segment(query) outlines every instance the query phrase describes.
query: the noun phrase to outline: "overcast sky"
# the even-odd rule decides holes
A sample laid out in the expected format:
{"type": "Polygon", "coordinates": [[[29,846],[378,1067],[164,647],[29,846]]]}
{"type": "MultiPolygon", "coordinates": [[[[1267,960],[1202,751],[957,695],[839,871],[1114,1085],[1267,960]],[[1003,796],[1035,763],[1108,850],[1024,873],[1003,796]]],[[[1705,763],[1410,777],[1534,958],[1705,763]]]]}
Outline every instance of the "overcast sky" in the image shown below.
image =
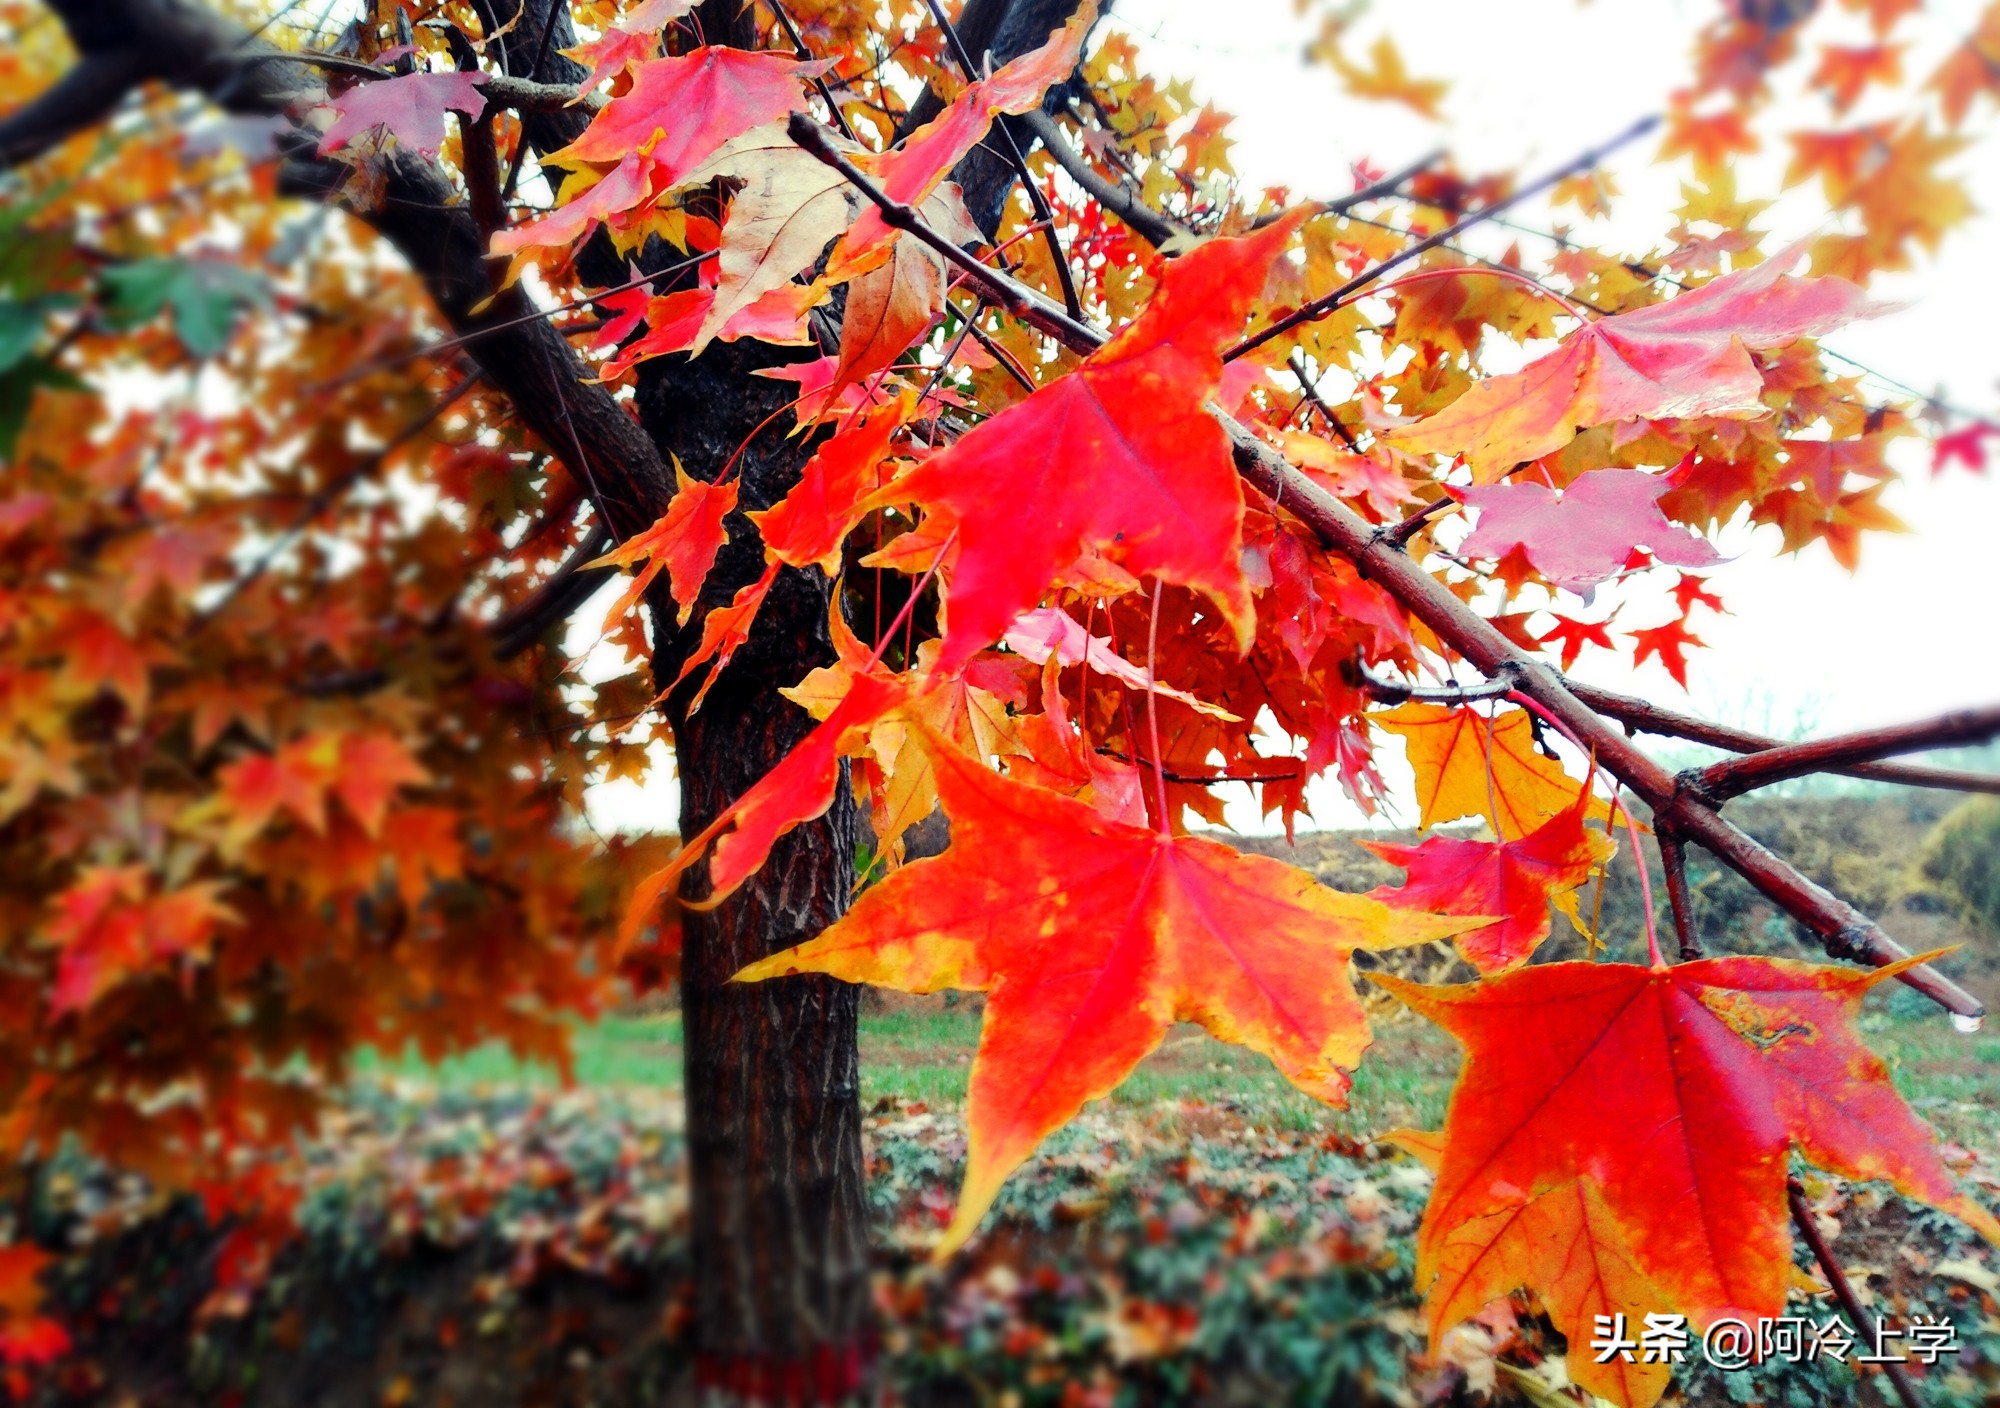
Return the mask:
{"type": "MultiPolygon", "coordinates": [[[[1442,124],[1389,104],[1355,102],[1340,93],[1334,77],[1301,57],[1317,23],[1285,0],[1118,0],[1114,22],[1136,35],[1151,71],[1190,78],[1196,96],[1232,114],[1237,171],[1255,184],[1284,184],[1299,198],[1349,191],[1355,161],[1392,170],[1443,143],[1467,171],[1551,168],[1663,105],[1686,79],[1688,38],[1718,8],[1716,0],[1417,0],[1377,6],[1357,31],[1364,41],[1386,26],[1413,74],[1450,80],[1442,124]]],[[[1924,446],[1900,446],[1905,479],[1885,500],[1914,531],[1867,539],[1858,573],[1847,573],[1818,545],[1795,557],[1778,555],[1775,529],[1724,534],[1729,561],[1710,575],[1731,614],[1698,614],[1696,632],[1713,648],[1691,657],[1687,694],[1655,663],[1637,672],[1608,661],[1585,662],[1582,677],[1726,720],[1781,729],[1810,720],[1822,731],[1844,730],[2000,698],[1995,530],[2000,524],[2000,475],[1931,477],[1924,446]]],[[[1938,257],[1876,289],[1900,308],[1829,337],[1826,344],[1899,381],[1990,414],[2000,410],[2000,282],[1993,269],[2000,224],[1990,212],[1959,231],[1938,257]]],[[[1670,224],[1681,174],[1652,167],[1653,144],[1639,143],[1610,163],[1620,189],[1610,232],[1635,252],[1650,248],[1670,224]]],[[[1923,16],[1927,30],[1906,60],[1910,73],[1927,73],[1950,36],[1968,31],[1980,5],[1956,0],[1923,16]]],[[[2000,211],[2000,140],[1986,107],[1985,142],[1961,161],[1982,211],[2000,211]]],[[[592,809],[603,824],[660,823],[660,799],[619,788],[596,799],[592,809]]],[[[1783,199],[1767,220],[1778,239],[1810,234],[1824,217],[1812,190],[1783,199]]],[[[1779,158],[1743,162],[1738,183],[1743,194],[1776,194],[1779,158]]],[[[1322,825],[1352,824],[1353,811],[1328,787],[1314,803],[1322,825]]],[[[1640,595],[1625,609],[1631,625],[1653,625],[1666,614],[1640,595]]],[[[1557,216],[1528,206],[1519,221],[1546,230],[1557,216]]],[[[1530,260],[1547,255],[1547,246],[1510,231],[1530,260]]],[[[1803,108],[1792,126],[1824,121],[1823,109],[1803,108]]],[[[1254,825],[1250,807],[1233,807],[1239,825],[1254,825]]]]}

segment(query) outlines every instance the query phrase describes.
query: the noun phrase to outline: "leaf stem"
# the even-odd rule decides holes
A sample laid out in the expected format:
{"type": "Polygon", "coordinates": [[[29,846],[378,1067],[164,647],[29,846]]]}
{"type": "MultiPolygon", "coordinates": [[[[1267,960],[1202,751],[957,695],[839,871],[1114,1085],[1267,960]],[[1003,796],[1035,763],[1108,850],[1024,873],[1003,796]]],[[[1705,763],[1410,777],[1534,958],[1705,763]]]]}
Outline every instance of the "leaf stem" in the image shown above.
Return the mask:
{"type": "Polygon", "coordinates": [[[1163,836],[1171,836],[1165,776],[1158,724],[1156,652],[1158,624],[1162,598],[1163,579],[1156,577],[1148,626],[1147,669],[1147,709],[1151,751],[1158,803],[1158,829],[1163,836]]]}

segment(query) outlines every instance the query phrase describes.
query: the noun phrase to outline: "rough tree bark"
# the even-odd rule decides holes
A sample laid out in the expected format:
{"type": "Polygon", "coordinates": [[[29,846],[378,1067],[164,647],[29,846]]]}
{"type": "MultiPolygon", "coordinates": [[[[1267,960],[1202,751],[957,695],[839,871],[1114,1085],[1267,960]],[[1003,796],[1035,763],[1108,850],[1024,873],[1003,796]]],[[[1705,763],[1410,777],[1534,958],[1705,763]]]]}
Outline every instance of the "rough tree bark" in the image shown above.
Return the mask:
{"type": "MultiPolygon", "coordinates": [[[[873,1360],[858,1079],[858,992],[849,985],[813,976],[740,987],[727,981],[741,966],[817,934],[846,910],[854,884],[858,816],[844,786],[828,815],[785,836],[759,875],[717,909],[684,916],[682,993],[696,1266],[698,1378],[705,1389],[750,1401],[835,1402],[866,1391],[873,1360]]],[[[683,835],[704,827],[788,753],[812,727],[810,718],[776,692],[833,657],[827,626],[831,584],[820,573],[782,571],[750,637],[694,715],[686,712],[693,680],[667,701],[681,775],[683,835]]],[[[642,423],[657,445],[698,478],[714,479],[734,455],[741,488],[731,538],[704,588],[702,606],[721,605],[763,569],[761,550],[740,512],[771,506],[794,484],[810,446],[788,436],[786,384],[751,375],[790,356],[748,343],[713,345],[697,362],[674,356],[641,366],[642,423]]],[[[1000,62],[1043,41],[1076,0],[972,0],[965,13],[1000,62]]],[[[752,16],[727,0],[712,0],[696,13],[709,42],[756,43],[752,16]]],[[[1007,164],[981,151],[958,174],[977,177],[986,199],[978,213],[991,233],[1013,177],[1007,164]]],[[[670,680],[699,635],[699,612],[686,629],[659,635],[656,671],[670,680]]],[[[683,881],[683,898],[701,899],[708,885],[704,862],[683,881]]]]}

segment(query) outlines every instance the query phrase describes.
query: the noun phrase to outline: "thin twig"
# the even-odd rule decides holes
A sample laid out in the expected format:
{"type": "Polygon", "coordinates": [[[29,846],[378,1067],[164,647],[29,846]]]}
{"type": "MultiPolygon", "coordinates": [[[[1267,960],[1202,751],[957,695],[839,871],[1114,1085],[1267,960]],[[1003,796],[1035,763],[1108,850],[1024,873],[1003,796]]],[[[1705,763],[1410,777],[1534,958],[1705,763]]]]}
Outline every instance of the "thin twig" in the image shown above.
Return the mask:
{"type": "MultiPolygon", "coordinates": [[[[1080,321],[1084,316],[1080,298],[1052,211],[1026,163],[1026,159],[1004,116],[995,115],[991,130],[998,133],[1005,146],[999,153],[1010,162],[1019,177],[1036,219],[1045,224],[1045,234],[1068,315],[1080,321]]],[[[956,60],[970,82],[978,83],[981,74],[938,0],[926,0],[930,13],[945,36],[956,60]]]]}
{"type": "MultiPolygon", "coordinates": [[[[802,61],[811,61],[815,58],[789,13],[778,0],[765,0],[785,30],[793,45],[797,57],[802,61]]],[[[834,123],[843,136],[852,141],[860,141],[850,126],[823,75],[816,74],[813,79],[815,88],[826,103],[834,123]]]]}
{"type": "MultiPolygon", "coordinates": [[[[1646,733],[1682,739],[1730,752],[1755,753],[1788,746],[1784,741],[1681,714],[1652,703],[1572,680],[1569,691],[1592,709],[1646,733]]],[[[1820,768],[1823,772],[1884,783],[1973,793],[2000,794],[2000,775],[1881,763],[1854,763],[1820,768]]]]}
{"type": "MultiPolygon", "coordinates": [[[[1787,1179],[1787,1193],[1792,1219],[1827,1278],[1830,1287],[1857,1333],[1864,1332],[1868,1319],[1858,1298],[1818,1226],[1799,1180],[1787,1179]]],[[[1905,1408],[1923,1408],[1922,1401],[1902,1364],[1893,1361],[1881,1363],[1881,1367],[1905,1408]]]]}
{"type": "Polygon", "coordinates": [[[1449,226],[1414,243],[1318,299],[1313,300],[1242,341],[1224,353],[1224,361],[1234,360],[1296,327],[1329,315],[1391,270],[1458,237],[1462,233],[1579,172],[1594,168],[1610,153],[1656,128],[1661,118],[1653,114],[1608,141],[1449,226]]]}
{"type": "Polygon", "coordinates": [[[1686,849],[1682,841],[1667,828],[1658,828],[1656,836],[1662,860],[1666,886],[1672,910],[1680,959],[1685,961],[1701,958],[1703,951],[1699,937],[1692,897],[1686,874],[1686,849]]]}
{"type": "MultiPolygon", "coordinates": [[[[368,363],[333,380],[307,389],[315,392],[347,384],[380,371],[389,370],[414,360],[468,346],[502,331],[554,317],[600,301],[613,295],[646,285],[717,257],[720,248],[696,253],[689,258],[609,287],[596,290],[561,304],[483,326],[472,331],[368,363]]],[[[596,331],[603,327],[601,322],[571,325],[557,330],[567,336],[596,331]]]]}
{"type": "Polygon", "coordinates": [[[1475,684],[1451,684],[1443,686],[1416,686],[1383,679],[1370,673],[1357,654],[1342,670],[1346,682],[1382,703],[1399,704],[1412,701],[1445,704],[1459,704],[1505,696],[1518,686],[1519,672],[1511,669],[1503,671],[1492,678],[1475,684]]]}
{"type": "Polygon", "coordinates": [[[1320,395],[1316,385],[1305,364],[1302,351],[1295,346],[1288,361],[1289,367],[1299,382],[1303,396],[1349,450],[1357,455],[1363,452],[1354,436],[1320,395]]]}
{"type": "Polygon", "coordinates": [[[1442,148],[1434,150],[1402,169],[1345,196],[1319,203],[1318,209],[1321,214],[1343,215],[1358,205],[1397,194],[1403,185],[1443,159],[1445,152],[1442,148]]]}

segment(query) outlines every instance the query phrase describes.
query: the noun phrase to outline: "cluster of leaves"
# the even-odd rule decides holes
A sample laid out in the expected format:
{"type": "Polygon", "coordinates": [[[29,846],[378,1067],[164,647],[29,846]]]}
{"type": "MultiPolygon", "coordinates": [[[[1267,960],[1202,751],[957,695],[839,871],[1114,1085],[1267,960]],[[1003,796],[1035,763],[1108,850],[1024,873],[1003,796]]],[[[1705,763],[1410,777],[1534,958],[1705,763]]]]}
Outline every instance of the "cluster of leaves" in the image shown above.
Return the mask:
{"type": "MultiPolygon", "coordinates": [[[[1611,850],[1619,810],[1584,759],[1560,762],[1525,709],[1429,702],[1371,711],[1370,676],[1449,677],[1456,660],[1431,625],[1238,478],[1221,413],[1385,533],[1525,651],[1623,651],[1588,593],[1614,578],[1669,586],[1669,617],[1619,634],[1682,680],[1714,524],[1744,517],[1852,562],[1861,530],[1886,526],[1887,447],[1915,422],[1821,360],[1815,339],[1865,310],[1858,281],[1904,264],[1970,208],[1941,165],[1991,80],[1989,23],[1927,91],[1902,89],[1892,45],[1909,5],[1872,3],[1873,58],[1823,44],[1810,74],[1797,61],[1815,25],[1739,7],[1705,31],[1662,152],[1692,171],[1677,224],[1643,258],[1563,239],[1545,270],[1436,245],[1392,281],[1373,278],[1412,238],[1500,198],[1508,184],[1434,169],[1357,207],[1244,190],[1228,169],[1223,120],[1146,76],[1123,35],[1087,46],[1094,6],[997,71],[961,74],[925,5],[800,5],[801,57],[775,13],[759,50],[705,44],[684,3],[585,4],[588,128],[537,165],[554,203],[492,233],[495,275],[600,305],[601,378],[622,389],[640,362],[746,338],[821,354],[781,368],[816,451],[785,501],[746,523],[726,465],[696,466],[656,524],[626,524],[606,563],[642,569],[605,629],[624,673],[503,659],[517,615],[585,535],[582,483],[422,335],[414,289],[362,234],[272,204],[268,164],[197,144],[163,100],[110,164],[77,145],[33,171],[0,336],[22,406],[0,506],[8,1031],[0,1041],[5,1155],[43,1151],[62,1132],[183,1182],[227,1177],[232,1144],[280,1141],[312,1112],[297,1061],[337,1072],[357,1041],[443,1050],[484,1035],[554,1051],[561,1009],[591,1010],[617,955],[607,920],[624,899],[631,939],[698,860],[719,903],[851,776],[868,803],[886,876],[828,933],[741,976],[812,970],[910,988],[989,991],[955,1247],[1041,1140],[1123,1079],[1178,1018],[1265,1053],[1301,1089],[1338,1103],[1370,1039],[1350,955],[1450,936],[1484,982],[1396,992],[1467,1039],[1474,1058],[1442,1136],[1408,1135],[1441,1169],[1419,1246],[1434,1338],[1518,1286],[1537,1289],[1566,1336],[1599,1311],[1770,1314],[1781,1304],[1787,1150],[1857,1177],[1884,1177],[1996,1236],[1850,1031],[1870,975],[1743,957],[1681,967],[1523,965],[1611,850]],[[839,658],[789,691],[819,728],[731,810],[658,869],[578,835],[582,785],[646,769],[654,692],[701,676],[692,709],[745,641],[782,570],[846,570],[831,625],[839,658]],[[1478,818],[1489,830],[1397,851],[1409,883],[1361,897],[1186,832],[1223,817],[1216,784],[1246,778],[1289,827],[1323,775],[1367,809],[1382,800],[1372,749],[1405,739],[1426,827],[1478,818]],[[1769,259],[1732,171],[1761,105],[1787,83],[1899,105],[1887,125],[1792,138],[1844,224],[1769,259]],[[1045,148],[1026,160],[1041,202],[1011,201],[985,239],[947,176],[1004,115],[1032,112],[1059,86],[1076,92],[1074,171],[1045,148]],[[661,575],[684,622],[729,535],[756,532],[767,569],[704,618],[676,681],[648,681],[642,596],[661,575]],[[593,285],[578,251],[598,243],[677,272],[593,285]],[[946,856],[902,867],[902,835],[941,805],[956,833],[946,856]],[[904,616],[858,624],[841,607],[909,576],[904,616]],[[1092,188],[1152,206],[1172,237],[1142,238],[1092,188]],[[1631,1122],[1692,1133],[1682,1156],[1621,1143],[1631,1122]],[[1523,370],[1487,374],[1497,344],[1556,340],[1523,370]],[[1530,1068],[1496,1079],[1526,1020],[1542,1032],[1530,1068]],[[938,115],[905,132],[903,92],[935,89],[938,115]],[[147,410],[121,412],[119,376],[145,379],[147,410]],[[998,297],[979,261],[1039,293],[998,297]],[[428,354],[441,372],[413,385],[396,368],[428,354]],[[1707,1208],[1707,1238],[1683,1236],[1686,1206],[1707,1208]],[[195,253],[231,239],[228,275],[195,253]],[[842,128],[795,139],[814,111],[842,128]]],[[[483,203],[470,138],[519,147],[520,123],[488,108],[476,7],[372,5],[347,46],[373,72],[308,115],[363,211],[396,149],[432,152],[483,203]]],[[[1384,47],[1335,67],[1358,92],[1433,105],[1384,47]]],[[[1626,1405],[1653,1401],[1665,1374],[1578,1365],[1578,1381],[1626,1405]]],[[[1613,194],[1590,170],[1557,192],[1589,214],[1613,194]]],[[[54,62],[26,51],[0,78],[25,94],[54,62]]]]}
{"type": "MultiPolygon", "coordinates": [[[[285,1147],[363,1045],[440,1055],[495,1037],[528,1054],[561,1055],[567,1017],[598,1009],[627,878],[654,842],[602,844],[578,826],[581,790],[603,763],[557,742],[589,709],[572,697],[562,664],[508,652],[497,633],[580,537],[577,485],[512,423],[509,409],[447,358],[412,376],[428,332],[421,289],[363,230],[275,200],[268,130],[151,95],[114,136],[116,160],[81,142],[16,177],[0,233],[0,1003],[0,1163],[47,1158],[66,1138],[176,1188],[235,1185],[239,1148],[285,1147]]],[[[42,88],[64,59],[37,6],[4,5],[0,108],[42,88]]],[[[1,1328],[12,1355],[48,1345],[51,1332],[24,1311],[1,1328]]]]}

